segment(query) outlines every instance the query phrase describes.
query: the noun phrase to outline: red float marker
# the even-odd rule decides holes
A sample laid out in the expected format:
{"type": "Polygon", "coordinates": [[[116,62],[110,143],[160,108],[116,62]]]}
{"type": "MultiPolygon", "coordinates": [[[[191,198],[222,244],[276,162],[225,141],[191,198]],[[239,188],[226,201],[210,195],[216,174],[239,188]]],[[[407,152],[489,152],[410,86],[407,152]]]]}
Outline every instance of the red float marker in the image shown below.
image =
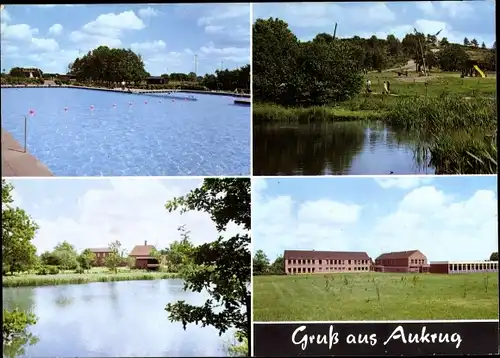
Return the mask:
{"type": "Polygon", "coordinates": [[[32,116],[36,115],[35,114],[35,111],[32,109],[29,110],[29,115],[32,116]]]}
{"type": "Polygon", "coordinates": [[[66,107],[65,106],[64,111],[67,111],[68,109],[68,107],[66,107]]]}
{"type": "Polygon", "coordinates": [[[94,110],[95,106],[94,108],[94,105],[91,105],[90,108],[92,110],[94,110]]]}

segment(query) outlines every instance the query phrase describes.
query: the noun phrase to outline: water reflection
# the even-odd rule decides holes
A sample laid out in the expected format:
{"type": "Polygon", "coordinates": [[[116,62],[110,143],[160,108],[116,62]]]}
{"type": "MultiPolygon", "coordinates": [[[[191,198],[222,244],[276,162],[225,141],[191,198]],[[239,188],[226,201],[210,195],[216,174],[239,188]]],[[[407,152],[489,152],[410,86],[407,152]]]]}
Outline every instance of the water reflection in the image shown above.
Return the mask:
{"type": "Polygon", "coordinates": [[[3,307],[12,309],[16,307],[25,311],[33,312],[38,318],[37,323],[29,328],[28,333],[39,339],[30,346],[28,341],[19,343],[19,347],[4,347],[4,357],[41,357],[56,356],[101,357],[122,356],[227,356],[226,342],[232,339],[234,331],[229,332],[221,337],[213,327],[203,327],[189,324],[185,332],[180,323],[170,322],[165,307],[167,303],[182,300],[194,305],[201,305],[208,297],[204,294],[184,292],[182,280],[158,280],[156,281],[134,281],[39,287],[3,288],[3,307]]]}
{"type": "Polygon", "coordinates": [[[416,147],[415,142],[408,133],[393,130],[381,122],[373,122],[354,122],[330,123],[307,125],[270,125],[254,126],[253,139],[254,171],[256,175],[361,175],[405,174],[434,174],[434,169],[429,167],[427,157],[415,154],[416,147]]]}

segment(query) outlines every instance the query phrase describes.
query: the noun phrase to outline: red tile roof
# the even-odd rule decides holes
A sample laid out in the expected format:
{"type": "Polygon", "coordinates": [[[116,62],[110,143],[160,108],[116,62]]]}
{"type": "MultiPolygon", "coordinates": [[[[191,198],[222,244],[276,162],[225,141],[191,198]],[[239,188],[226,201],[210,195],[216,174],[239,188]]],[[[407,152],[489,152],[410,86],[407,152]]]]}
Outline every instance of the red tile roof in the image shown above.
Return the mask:
{"type": "Polygon", "coordinates": [[[142,257],[146,257],[150,256],[150,254],[153,248],[156,248],[152,245],[136,245],[130,253],[129,256],[142,257]]]}
{"type": "Polygon", "coordinates": [[[366,252],[348,252],[326,251],[319,251],[311,250],[313,251],[291,250],[285,250],[284,255],[284,260],[297,259],[307,259],[330,260],[370,260],[370,258],[366,252]]]}
{"type": "Polygon", "coordinates": [[[418,252],[419,253],[423,255],[419,250],[411,250],[409,251],[394,252],[384,253],[380,255],[380,256],[376,258],[376,260],[387,259],[406,259],[418,252]]]}

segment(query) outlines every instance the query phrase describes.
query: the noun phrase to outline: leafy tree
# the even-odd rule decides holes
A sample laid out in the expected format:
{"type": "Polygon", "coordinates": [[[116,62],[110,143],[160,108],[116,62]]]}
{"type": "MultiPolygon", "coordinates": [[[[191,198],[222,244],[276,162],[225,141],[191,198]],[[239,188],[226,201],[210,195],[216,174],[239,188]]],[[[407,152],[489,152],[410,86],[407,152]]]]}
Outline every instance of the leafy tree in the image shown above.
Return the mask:
{"type": "Polygon", "coordinates": [[[484,42],[482,42],[481,47],[482,49],[486,49],[486,46],[484,42]]]}
{"type": "Polygon", "coordinates": [[[449,41],[448,41],[447,37],[443,37],[440,42],[440,46],[443,47],[449,45],[449,41]]]}
{"type": "Polygon", "coordinates": [[[296,87],[291,83],[295,82],[300,75],[297,71],[297,58],[300,50],[298,41],[296,37],[290,30],[287,23],[278,19],[269,18],[269,20],[257,19],[254,25],[252,34],[253,38],[252,64],[253,68],[253,94],[254,98],[267,101],[285,104],[293,103],[293,98],[289,101],[287,92],[289,87],[296,87]]]}
{"type": "Polygon", "coordinates": [[[273,275],[281,275],[285,274],[284,258],[283,255],[279,255],[271,265],[270,268],[270,273],[273,275]]]}
{"type": "Polygon", "coordinates": [[[169,246],[166,255],[166,259],[169,265],[169,271],[174,272],[179,272],[188,267],[193,263],[192,255],[195,247],[190,240],[190,232],[185,225],[178,227],[178,230],[181,236],[181,240],[172,242],[169,246]]]}
{"type": "Polygon", "coordinates": [[[256,275],[262,275],[266,274],[269,270],[270,262],[263,250],[257,250],[253,257],[253,274],[256,275]]]}
{"type": "Polygon", "coordinates": [[[123,251],[122,246],[120,241],[116,240],[109,244],[109,249],[112,251],[107,255],[105,263],[106,267],[107,267],[115,273],[117,273],[119,265],[123,262],[123,251]]]}
{"type": "Polygon", "coordinates": [[[490,257],[490,261],[499,261],[498,256],[498,252],[493,252],[490,257]]]}
{"type": "Polygon", "coordinates": [[[68,242],[64,241],[57,245],[53,250],[52,254],[57,266],[64,270],[74,270],[78,265],[78,255],[75,247],[68,242]]]}
{"type": "Polygon", "coordinates": [[[465,37],[463,43],[465,46],[469,46],[470,44],[470,42],[467,37],[465,37]]]}
{"type": "Polygon", "coordinates": [[[94,253],[89,249],[85,249],[78,257],[78,262],[80,265],[84,270],[90,270],[95,263],[96,257],[94,253]]]}
{"type": "Polygon", "coordinates": [[[472,46],[477,47],[479,46],[478,41],[474,38],[470,43],[472,46]]]}
{"type": "Polygon", "coordinates": [[[17,338],[21,335],[25,333],[27,326],[36,324],[37,319],[35,315],[30,313],[27,314],[16,309],[10,311],[4,307],[3,312],[3,340],[4,344],[12,341],[17,338]]]}
{"type": "Polygon", "coordinates": [[[127,259],[127,266],[131,269],[135,268],[136,263],[136,259],[134,257],[130,256],[127,259]]]}
{"type": "Polygon", "coordinates": [[[185,288],[195,292],[208,291],[212,298],[207,300],[203,306],[194,306],[182,301],[175,303],[169,303],[166,308],[170,320],[183,322],[184,330],[189,323],[214,326],[221,334],[231,327],[235,327],[240,334],[239,339],[251,341],[250,336],[251,298],[249,288],[251,270],[250,265],[251,257],[249,248],[250,240],[249,232],[251,225],[251,209],[250,180],[246,178],[225,178],[221,179],[205,179],[202,186],[193,190],[185,196],[172,199],[166,205],[167,210],[171,211],[180,209],[181,213],[188,211],[203,211],[209,214],[216,226],[218,232],[223,233],[230,222],[243,227],[246,233],[238,234],[230,238],[225,238],[221,235],[213,242],[197,246],[191,255],[194,264],[193,269],[183,273],[185,288]],[[242,307],[246,307],[246,312],[242,312],[242,307]]]}
{"type": "Polygon", "coordinates": [[[466,51],[459,45],[455,44],[451,44],[439,52],[438,60],[441,70],[446,71],[458,71],[463,69],[469,57],[466,51]]]}
{"type": "Polygon", "coordinates": [[[14,187],[2,178],[2,273],[11,273],[30,270],[37,263],[36,248],[32,242],[38,228],[37,224],[33,222],[29,215],[21,208],[12,206],[13,201],[11,193],[14,187]]]}

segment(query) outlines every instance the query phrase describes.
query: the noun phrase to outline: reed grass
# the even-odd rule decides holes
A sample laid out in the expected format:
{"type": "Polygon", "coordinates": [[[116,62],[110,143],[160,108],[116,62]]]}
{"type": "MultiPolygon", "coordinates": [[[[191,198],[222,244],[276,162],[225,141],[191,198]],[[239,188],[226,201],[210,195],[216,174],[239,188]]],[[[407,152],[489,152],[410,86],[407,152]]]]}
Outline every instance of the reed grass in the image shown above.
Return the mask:
{"type": "Polygon", "coordinates": [[[2,276],[2,287],[44,286],[60,285],[71,284],[83,284],[95,282],[131,281],[136,280],[146,280],[169,279],[176,278],[179,276],[173,273],[138,271],[128,271],[130,272],[108,273],[94,273],[74,274],[64,273],[52,275],[31,275],[33,274],[24,275],[2,276]]]}

